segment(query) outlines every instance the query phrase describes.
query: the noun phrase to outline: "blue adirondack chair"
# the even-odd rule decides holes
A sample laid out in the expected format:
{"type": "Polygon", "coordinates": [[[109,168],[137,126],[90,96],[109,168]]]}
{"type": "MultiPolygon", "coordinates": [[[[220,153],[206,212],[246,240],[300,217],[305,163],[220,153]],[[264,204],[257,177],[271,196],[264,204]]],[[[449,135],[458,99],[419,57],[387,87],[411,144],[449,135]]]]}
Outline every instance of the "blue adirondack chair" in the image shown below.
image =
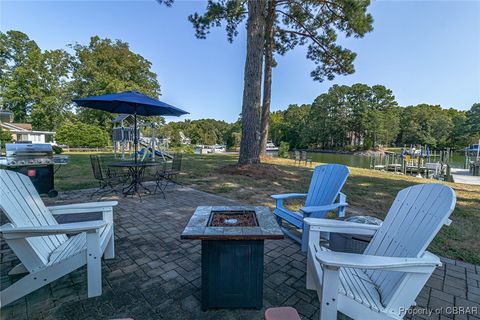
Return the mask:
{"type": "Polygon", "coordinates": [[[349,175],[349,170],[345,165],[336,164],[318,165],[314,170],[309,189],[307,194],[296,193],[273,195],[271,197],[276,200],[276,207],[274,213],[280,226],[287,235],[302,244],[302,251],[306,251],[308,242],[308,227],[304,225],[304,218],[310,217],[315,218],[325,218],[328,212],[338,210],[338,217],[345,217],[346,195],[340,192],[349,175]],[[298,212],[289,210],[283,206],[283,201],[287,199],[302,197],[306,198],[304,205],[298,212]],[[301,238],[287,228],[282,225],[283,219],[297,228],[303,230],[301,238]]]}

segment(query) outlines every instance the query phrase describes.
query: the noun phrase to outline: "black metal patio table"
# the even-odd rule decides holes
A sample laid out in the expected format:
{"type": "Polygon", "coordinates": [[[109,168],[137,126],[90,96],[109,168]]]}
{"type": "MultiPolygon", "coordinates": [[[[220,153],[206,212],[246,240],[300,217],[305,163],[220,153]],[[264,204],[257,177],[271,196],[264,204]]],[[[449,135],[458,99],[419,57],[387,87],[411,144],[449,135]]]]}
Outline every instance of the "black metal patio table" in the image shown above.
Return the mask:
{"type": "Polygon", "coordinates": [[[122,161],[120,162],[114,162],[108,165],[111,167],[120,168],[127,168],[129,172],[130,180],[129,184],[123,188],[122,193],[126,196],[130,194],[133,195],[136,193],[140,196],[139,190],[142,189],[151,192],[142,182],[142,178],[147,167],[159,166],[160,164],[157,162],[149,162],[137,161],[139,162],[131,161],[122,161]]]}

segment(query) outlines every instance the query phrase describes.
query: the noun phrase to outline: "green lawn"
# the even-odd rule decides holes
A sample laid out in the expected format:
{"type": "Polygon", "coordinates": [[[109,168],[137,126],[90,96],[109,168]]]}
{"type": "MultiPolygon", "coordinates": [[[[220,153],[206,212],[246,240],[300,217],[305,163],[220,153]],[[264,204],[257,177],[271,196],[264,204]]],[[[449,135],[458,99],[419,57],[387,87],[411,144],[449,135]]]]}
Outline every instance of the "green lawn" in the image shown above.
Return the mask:
{"type": "MultiPolygon", "coordinates": [[[[89,157],[91,153],[85,153],[67,153],[70,157],[69,163],[59,168],[59,169],[55,175],[55,186],[58,191],[62,191],[71,190],[91,188],[98,186],[98,184],[95,180],[93,175],[89,157]]],[[[99,155],[110,155],[108,154],[95,153],[99,155]]]]}
{"type": "MultiPolygon", "coordinates": [[[[273,206],[274,204],[269,195],[277,193],[294,192],[306,192],[309,185],[312,168],[293,165],[293,161],[282,159],[267,159],[262,166],[253,170],[245,170],[240,174],[227,165],[236,163],[237,155],[185,155],[181,180],[184,184],[195,188],[246,203],[273,206]]],[[[480,223],[480,187],[459,184],[445,183],[456,190],[457,198],[457,205],[452,217],[453,223],[450,227],[444,227],[431,245],[430,250],[443,256],[473,263],[480,264],[480,234],[478,230],[480,223]]],[[[351,173],[343,192],[347,194],[350,213],[360,213],[384,217],[397,192],[404,188],[419,183],[428,182],[423,179],[383,172],[357,168],[350,168],[351,173]]],[[[56,177],[57,190],[68,190],[92,187],[96,186],[91,170],[88,154],[72,154],[70,163],[59,171],[56,177]]],[[[292,207],[298,207],[300,203],[292,202],[292,207]]]]}

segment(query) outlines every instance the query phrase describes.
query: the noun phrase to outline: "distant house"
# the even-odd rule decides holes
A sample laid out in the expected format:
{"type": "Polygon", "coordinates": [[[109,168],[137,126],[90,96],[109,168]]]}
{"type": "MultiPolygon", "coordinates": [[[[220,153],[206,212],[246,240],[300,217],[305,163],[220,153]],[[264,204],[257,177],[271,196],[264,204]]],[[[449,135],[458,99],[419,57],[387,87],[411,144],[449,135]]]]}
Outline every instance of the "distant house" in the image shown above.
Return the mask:
{"type": "Polygon", "coordinates": [[[42,131],[38,131],[32,130],[31,124],[23,123],[13,123],[13,115],[11,112],[0,110],[0,127],[4,130],[10,132],[12,135],[12,140],[16,142],[41,143],[46,143],[55,144],[54,136],[56,132],[42,131]]]}
{"type": "Polygon", "coordinates": [[[189,145],[191,144],[191,140],[190,138],[185,136],[185,134],[181,131],[179,131],[180,139],[181,144],[184,145],[189,145]]]}

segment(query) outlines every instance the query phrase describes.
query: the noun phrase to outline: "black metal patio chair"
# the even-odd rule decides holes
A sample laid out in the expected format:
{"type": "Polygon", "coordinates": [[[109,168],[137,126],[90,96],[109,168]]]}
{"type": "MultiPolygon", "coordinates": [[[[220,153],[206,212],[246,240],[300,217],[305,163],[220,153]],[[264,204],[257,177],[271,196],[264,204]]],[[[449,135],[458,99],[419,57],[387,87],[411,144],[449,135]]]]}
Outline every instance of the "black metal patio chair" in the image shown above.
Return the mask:
{"type": "Polygon", "coordinates": [[[165,180],[164,181],[163,186],[163,190],[165,190],[169,184],[173,183],[183,187],[183,186],[178,180],[178,175],[180,174],[182,166],[182,160],[183,154],[181,153],[176,153],[178,154],[174,154],[171,168],[163,170],[164,171],[160,173],[160,177],[165,180]]]}
{"type": "MultiPolygon", "coordinates": [[[[312,160],[310,157],[309,159],[306,151],[301,151],[301,161],[304,162],[305,162],[305,167],[308,163],[310,167],[312,164],[312,160]]],[[[299,163],[300,165],[300,160],[299,163]]]]}
{"type": "Polygon", "coordinates": [[[152,166],[146,167],[142,176],[141,179],[142,182],[155,182],[155,186],[152,191],[149,187],[147,190],[153,195],[157,194],[157,191],[160,191],[165,199],[166,199],[164,192],[165,188],[164,184],[167,182],[163,176],[163,172],[165,172],[165,168],[166,162],[160,161],[162,162],[157,162],[157,166],[152,166]]]}
{"type": "Polygon", "coordinates": [[[90,160],[94,177],[99,183],[99,188],[89,196],[92,198],[96,195],[99,195],[99,199],[105,195],[109,193],[117,193],[118,189],[117,188],[125,183],[129,176],[123,172],[112,170],[109,168],[105,169],[105,165],[101,159],[98,155],[90,155],[90,160]]]}

